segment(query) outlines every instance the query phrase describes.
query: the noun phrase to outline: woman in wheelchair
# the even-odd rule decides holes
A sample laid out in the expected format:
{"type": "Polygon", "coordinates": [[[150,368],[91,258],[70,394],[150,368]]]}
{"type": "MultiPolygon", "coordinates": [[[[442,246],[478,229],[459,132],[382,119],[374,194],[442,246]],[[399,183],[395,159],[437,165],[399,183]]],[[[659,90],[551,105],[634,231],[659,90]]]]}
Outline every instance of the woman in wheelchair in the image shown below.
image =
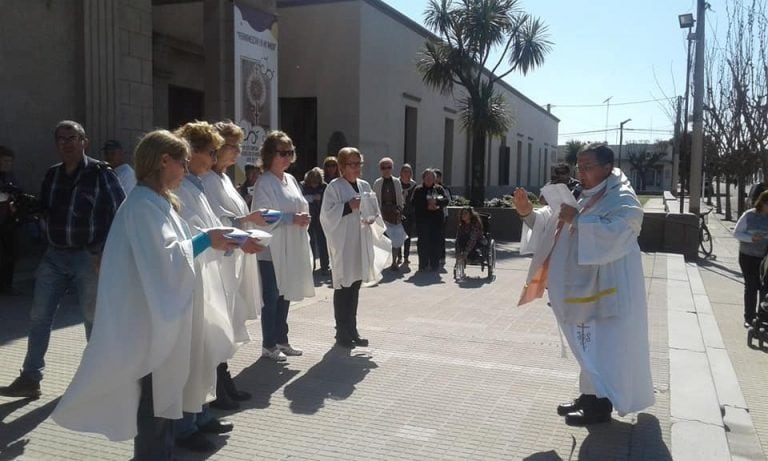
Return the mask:
{"type": "Polygon", "coordinates": [[[482,241],[484,237],[482,222],[477,212],[471,207],[468,206],[461,209],[459,213],[459,222],[457,228],[456,245],[455,250],[457,266],[464,266],[469,262],[480,260],[482,256],[479,251],[482,245],[482,241]]]}

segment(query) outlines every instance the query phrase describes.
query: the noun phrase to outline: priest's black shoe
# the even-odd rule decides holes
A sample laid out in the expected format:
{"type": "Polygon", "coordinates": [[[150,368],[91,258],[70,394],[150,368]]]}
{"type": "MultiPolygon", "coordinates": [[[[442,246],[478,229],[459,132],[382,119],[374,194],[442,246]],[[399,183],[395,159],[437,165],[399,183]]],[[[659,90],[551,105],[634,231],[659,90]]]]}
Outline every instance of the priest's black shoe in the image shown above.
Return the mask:
{"type": "Polygon", "coordinates": [[[213,417],[210,421],[203,425],[198,426],[199,431],[204,433],[215,434],[222,434],[227,433],[232,431],[234,426],[231,422],[223,422],[213,417]]]}
{"type": "Polygon", "coordinates": [[[202,453],[210,452],[216,449],[216,445],[212,442],[202,433],[198,431],[187,437],[183,438],[176,438],[175,443],[176,447],[184,448],[193,452],[202,453]]]}
{"type": "Polygon", "coordinates": [[[357,338],[353,338],[352,341],[355,346],[364,347],[368,347],[369,345],[369,340],[364,338],[358,337],[357,338]]]}
{"type": "Polygon", "coordinates": [[[594,404],[577,411],[565,415],[565,423],[570,426],[583,426],[602,423],[606,423],[611,421],[611,415],[613,408],[609,399],[605,398],[595,399],[594,404]]]}
{"type": "Polygon", "coordinates": [[[557,414],[560,416],[566,416],[567,414],[575,412],[587,407],[592,406],[596,400],[596,396],[586,394],[582,394],[572,401],[567,403],[563,403],[557,406],[557,414]]]}

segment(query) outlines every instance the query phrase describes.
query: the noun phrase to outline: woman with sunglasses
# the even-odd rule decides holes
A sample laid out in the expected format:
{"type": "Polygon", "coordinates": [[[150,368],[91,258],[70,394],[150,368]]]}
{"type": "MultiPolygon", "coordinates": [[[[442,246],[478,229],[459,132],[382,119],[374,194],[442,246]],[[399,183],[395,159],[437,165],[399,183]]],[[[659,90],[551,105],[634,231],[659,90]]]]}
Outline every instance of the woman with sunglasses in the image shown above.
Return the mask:
{"type": "Polygon", "coordinates": [[[263,305],[261,313],[262,339],[262,355],[276,361],[285,361],[287,356],[299,356],[303,354],[303,350],[292,347],[288,339],[288,329],[287,319],[290,302],[314,296],[314,284],[312,276],[312,256],[307,228],[310,222],[309,207],[298,181],[286,171],[296,159],[295,149],[290,137],[282,131],[272,131],[267,136],[260,152],[265,172],[260,176],[254,187],[251,210],[267,209],[279,211],[279,216],[274,223],[263,228],[273,234],[268,248],[258,254],[258,261],[262,289],[263,305]]]}

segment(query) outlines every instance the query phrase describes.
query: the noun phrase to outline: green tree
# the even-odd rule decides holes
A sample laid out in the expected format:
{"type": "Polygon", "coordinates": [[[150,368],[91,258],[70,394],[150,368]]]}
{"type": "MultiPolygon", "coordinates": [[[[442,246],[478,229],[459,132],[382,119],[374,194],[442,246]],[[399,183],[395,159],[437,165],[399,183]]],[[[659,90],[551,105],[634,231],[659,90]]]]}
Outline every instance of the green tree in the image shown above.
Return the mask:
{"type": "Polygon", "coordinates": [[[577,155],[578,153],[586,143],[576,140],[571,140],[566,143],[566,149],[565,162],[571,165],[575,165],[577,160],[577,155]]]}
{"type": "Polygon", "coordinates": [[[517,0],[431,0],[425,12],[425,24],[439,36],[440,41],[428,41],[419,54],[417,67],[427,85],[439,90],[444,94],[454,94],[460,108],[463,126],[471,138],[471,172],[470,197],[472,205],[482,206],[485,193],[485,152],[487,139],[505,134],[513,124],[503,96],[495,90],[494,83],[513,72],[518,71],[525,75],[531,70],[542,65],[551,45],[546,32],[547,28],[540,19],[532,17],[521,10],[517,0]],[[495,51],[500,52],[494,66],[488,69],[489,61],[495,51]],[[457,94],[453,92],[456,85],[463,89],[457,94]]]}
{"type": "Polygon", "coordinates": [[[637,172],[638,183],[636,190],[641,191],[645,191],[647,174],[652,170],[658,170],[659,161],[666,156],[667,144],[664,142],[660,142],[652,146],[637,146],[642,148],[634,152],[630,150],[628,157],[629,162],[633,169],[637,172]]]}

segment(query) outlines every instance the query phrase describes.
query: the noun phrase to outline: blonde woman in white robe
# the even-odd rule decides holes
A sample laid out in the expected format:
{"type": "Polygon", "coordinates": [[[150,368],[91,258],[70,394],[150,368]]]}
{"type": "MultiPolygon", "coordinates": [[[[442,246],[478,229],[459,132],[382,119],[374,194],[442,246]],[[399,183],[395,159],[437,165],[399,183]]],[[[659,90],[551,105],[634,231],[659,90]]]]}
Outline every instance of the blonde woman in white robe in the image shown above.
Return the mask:
{"type": "MultiPolygon", "coordinates": [[[[230,121],[223,121],[212,125],[225,141],[217,151],[217,158],[210,171],[201,175],[206,197],[212,210],[224,224],[246,230],[256,225],[265,226],[266,223],[260,211],[250,212],[247,204],[235,187],[226,173],[227,169],[235,164],[240,154],[244,133],[239,126],[230,121]]],[[[235,343],[239,345],[251,340],[245,321],[257,319],[262,305],[260,280],[256,255],[236,252],[229,257],[220,259],[222,275],[225,285],[229,313],[232,324],[235,343]]],[[[229,372],[227,363],[223,362],[217,368],[216,400],[211,405],[217,408],[229,410],[240,408],[238,402],[250,399],[250,394],[237,388],[229,372]]]]}
{"type": "MultiPolygon", "coordinates": [[[[222,274],[222,263],[224,256],[218,254],[198,259],[198,283],[203,286],[202,297],[196,297],[195,302],[201,306],[201,314],[193,323],[193,336],[199,340],[192,346],[200,350],[201,360],[195,364],[190,374],[199,374],[205,386],[188,386],[184,391],[211,403],[215,398],[216,376],[217,367],[231,357],[235,351],[234,335],[226,296],[228,283],[222,274]]],[[[192,153],[187,174],[176,192],[181,202],[180,213],[195,234],[203,229],[221,227],[221,222],[213,211],[207,199],[200,177],[209,172],[215,160],[218,149],[224,144],[224,140],[212,125],[206,122],[189,122],[174,132],[189,142],[192,153]]],[[[208,405],[204,405],[197,413],[185,412],[184,418],[176,424],[176,445],[198,452],[210,452],[216,447],[204,434],[219,434],[231,431],[233,427],[231,423],[224,423],[211,416],[208,405]]],[[[241,248],[248,253],[260,251],[257,240],[251,239],[241,248]]]]}
{"type": "Polygon", "coordinates": [[[189,384],[191,363],[199,359],[193,355],[192,319],[195,315],[194,300],[201,287],[195,283],[195,259],[210,246],[218,250],[232,250],[235,244],[222,236],[227,230],[212,230],[192,237],[188,227],[178,213],[178,203],[171,192],[183,180],[190,154],[187,142],[164,129],[146,134],[139,143],[134,154],[138,184],[117,212],[104,249],[102,264],[111,269],[100,274],[93,334],[85,350],[78,370],[52,415],[53,420],[62,426],[77,431],[99,433],[115,441],[134,439],[134,460],[171,459],[173,455],[173,420],[181,418],[183,411],[200,411],[203,399],[192,399],[183,389],[189,384]]]}
{"type": "Polygon", "coordinates": [[[309,207],[297,180],[286,171],[296,159],[296,153],[291,139],[282,131],[273,131],[268,134],[260,152],[265,171],[259,178],[254,187],[251,210],[267,209],[280,211],[280,215],[276,222],[264,228],[272,234],[269,246],[258,255],[263,301],[261,315],[262,337],[262,356],[278,361],[285,361],[287,356],[301,356],[303,351],[291,345],[288,338],[289,329],[287,319],[290,302],[314,296],[314,285],[312,275],[312,256],[307,228],[310,222],[309,207]]]}
{"type": "Polygon", "coordinates": [[[361,283],[376,282],[381,278],[381,272],[391,258],[391,244],[384,234],[385,229],[376,200],[372,201],[376,211],[366,212],[366,216],[361,215],[361,194],[372,193],[370,184],[360,178],[363,161],[363,157],[357,148],[347,147],[340,150],[337,157],[342,176],[332,181],[325,191],[320,217],[327,240],[331,263],[334,294],[334,313],[336,325],[336,344],[344,348],[365,347],[369,345],[368,339],[362,338],[357,327],[357,313],[361,283]],[[375,219],[370,219],[370,215],[375,215],[375,219]]]}

